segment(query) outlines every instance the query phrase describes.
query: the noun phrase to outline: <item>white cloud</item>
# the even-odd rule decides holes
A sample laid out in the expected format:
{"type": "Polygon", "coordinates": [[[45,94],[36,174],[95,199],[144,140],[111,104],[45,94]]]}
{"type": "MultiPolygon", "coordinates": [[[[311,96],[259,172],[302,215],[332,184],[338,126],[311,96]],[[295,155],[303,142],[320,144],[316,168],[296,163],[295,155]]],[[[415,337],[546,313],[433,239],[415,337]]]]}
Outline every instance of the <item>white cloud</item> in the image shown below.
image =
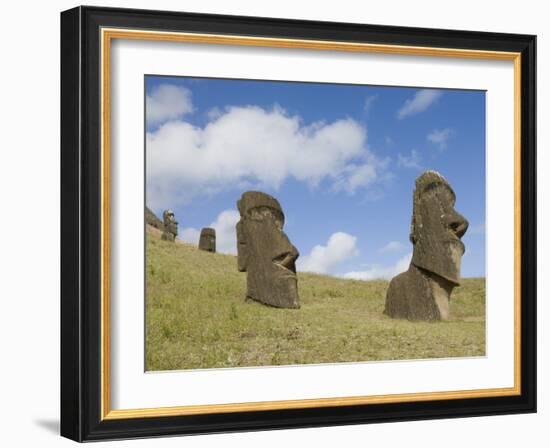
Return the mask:
{"type": "Polygon", "coordinates": [[[344,232],[336,232],[331,235],[326,245],[316,245],[308,255],[298,258],[297,262],[299,271],[312,272],[324,274],[333,273],[338,266],[348,259],[357,255],[359,250],[356,247],[356,237],[344,232]]]}
{"type": "Polygon", "coordinates": [[[373,265],[370,269],[363,271],[357,271],[349,272],[343,275],[344,278],[360,280],[389,279],[402,272],[406,271],[408,268],[412,257],[412,253],[408,253],[408,254],[399,259],[394,265],[383,267],[385,266],[373,265]]]}
{"type": "Polygon", "coordinates": [[[370,95],[365,98],[364,107],[364,112],[368,114],[371,110],[374,103],[378,97],[378,95],[370,95]]]}
{"type": "Polygon", "coordinates": [[[210,120],[214,120],[220,117],[223,113],[221,109],[219,107],[215,106],[207,112],[207,115],[210,120]]]}
{"type": "Polygon", "coordinates": [[[392,252],[396,252],[402,250],[404,247],[404,245],[398,241],[390,241],[384,246],[379,249],[378,252],[385,253],[392,252]]]}
{"type": "Polygon", "coordinates": [[[427,136],[427,140],[439,146],[440,149],[444,149],[447,147],[447,143],[449,139],[453,134],[453,130],[449,128],[445,128],[440,130],[436,129],[430,132],[427,136]]]}
{"type": "Polygon", "coordinates": [[[419,169],[423,169],[420,163],[420,157],[419,152],[413,149],[411,152],[410,156],[406,156],[399,153],[397,163],[399,167],[419,169]]]}
{"type": "Polygon", "coordinates": [[[162,84],[152,89],[151,94],[146,96],[146,118],[147,126],[153,126],[169,120],[174,120],[180,118],[184,115],[193,112],[192,96],[191,91],[184,87],[180,87],[168,84],[162,84]]]}
{"type": "Polygon", "coordinates": [[[372,155],[368,155],[365,163],[357,165],[355,164],[350,164],[343,168],[341,173],[335,180],[333,184],[333,191],[344,191],[350,194],[354,194],[357,190],[368,186],[382,179],[381,174],[389,163],[389,158],[384,159],[380,159],[372,155]]]}
{"type": "Polygon", "coordinates": [[[240,218],[239,213],[235,210],[225,210],[220,213],[215,221],[208,226],[213,227],[216,231],[216,250],[222,253],[237,254],[236,231],[236,225],[240,218]]]}
{"type": "Polygon", "coordinates": [[[426,89],[422,89],[415,93],[415,95],[411,98],[406,100],[402,107],[398,111],[397,115],[399,119],[402,119],[409,116],[417,114],[424,111],[433,104],[441,97],[442,91],[438,90],[426,89]]]}
{"type": "Polygon", "coordinates": [[[200,237],[200,230],[198,229],[193,228],[189,227],[190,228],[185,228],[180,231],[178,228],[178,238],[187,243],[193,244],[194,245],[198,245],[200,237]]]}
{"type": "MultiPolygon", "coordinates": [[[[217,216],[216,220],[204,227],[211,227],[215,229],[216,233],[216,252],[235,255],[237,254],[236,237],[236,229],[235,227],[240,218],[239,213],[235,210],[224,210],[217,216]]],[[[178,237],[182,240],[197,246],[200,238],[200,229],[197,229],[189,227],[184,229],[179,233],[178,237]]]]}
{"type": "Polygon", "coordinates": [[[288,178],[293,178],[314,187],[326,178],[336,189],[351,193],[368,186],[379,179],[387,164],[387,160],[380,160],[367,149],[367,133],[365,128],[352,119],[342,119],[331,123],[319,122],[304,126],[299,116],[290,116],[279,106],[269,110],[253,106],[227,108],[204,127],[196,127],[184,121],[170,121],[146,136],[147,154],[147,205],[155,209],[171,207],[187,202],[196,195],[207,195],[234,188],[240,184],[276,189],[288,178]]]}

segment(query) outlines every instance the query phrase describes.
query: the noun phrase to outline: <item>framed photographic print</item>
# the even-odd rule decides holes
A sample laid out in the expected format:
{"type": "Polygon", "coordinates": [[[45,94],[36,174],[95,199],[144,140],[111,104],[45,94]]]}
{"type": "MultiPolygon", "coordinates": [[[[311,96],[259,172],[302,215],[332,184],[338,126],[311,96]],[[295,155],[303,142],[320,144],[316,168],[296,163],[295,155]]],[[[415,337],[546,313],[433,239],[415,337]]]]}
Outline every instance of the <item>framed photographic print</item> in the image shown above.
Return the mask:
{"type": "Polygon", "coordinates": [[[76,441],[536,412],[536,319],[535,36],[88,7],[80,7],[61,13],[62,322],[61,434],[76,441]]]}

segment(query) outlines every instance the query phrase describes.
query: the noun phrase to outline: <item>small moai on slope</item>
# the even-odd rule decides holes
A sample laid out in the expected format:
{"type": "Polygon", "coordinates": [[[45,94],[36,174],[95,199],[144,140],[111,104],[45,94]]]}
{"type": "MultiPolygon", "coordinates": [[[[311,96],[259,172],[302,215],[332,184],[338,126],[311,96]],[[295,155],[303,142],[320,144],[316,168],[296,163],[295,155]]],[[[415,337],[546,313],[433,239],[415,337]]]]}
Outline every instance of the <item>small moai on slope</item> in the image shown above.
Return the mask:
{"type": "Polygon", "coordinates": [[[284,220],[284,214],[278,200],[265,193],[254,191],[248,191],[243,193],[237,205],[241,217],[236,226],[238,258],[238,270],[247,273],[247,284],[246,299],[260,302],[267,305],[282,308],[300,308],[295,263],[300,253],[291,243],[283,230],[284,220]]]}
{"type": "Polygon", "coordinates": [[[175,218],[173,210],[165,210],[163,213],[163,220],[164,230],[161,239],[164,240],[174,242],[175,238],[178,233],[178,223],[175,218]]]}
{"type": "Polygon", "coordinates": [[[203,228],[200,234],[200,238],[198,248],[201,250],[210,252],[215,253],[216,251],[216,233],[214,228],[203,228]]]}
{"type": "Polygon", "coordinates": [[[412,259],[408,271],[398,275],[391,280],[387,293],[384,313],[391,317],[413,320],[448,320],[450,311],[450,297],[453,289],[460,284],[461,259],[466,248],[461,240],[468,227],[468,221],[454,209],[456,198],[454,191],[444,177],[435,171],[426,171],[417,178],[413,195],[413,213],[411,225],[410,239],[414,246],[412,259]]]}

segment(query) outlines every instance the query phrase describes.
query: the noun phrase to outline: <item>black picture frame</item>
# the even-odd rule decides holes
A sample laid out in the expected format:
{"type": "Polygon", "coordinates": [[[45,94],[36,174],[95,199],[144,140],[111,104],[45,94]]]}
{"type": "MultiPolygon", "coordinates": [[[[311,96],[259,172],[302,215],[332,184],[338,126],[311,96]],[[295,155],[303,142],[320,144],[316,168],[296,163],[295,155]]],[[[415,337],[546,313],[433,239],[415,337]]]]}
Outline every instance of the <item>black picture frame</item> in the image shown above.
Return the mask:
{"type": "Polygon", "coordinates": [[[78,7],[61,13],[61,435],[79,441],[291,428],[536,412],[536,83],[536,36],[525,35],[324,22],[92,7],[78,7]],[[513,396],[437,400],[397,403],[339,406],[138,418],[101,419],[101,253],[100,249],[101,225],[101,134],[100,31],[102,27],[341,42],[347,42],[521,53],[521,242],[521,304],[520,311],[521,351],[520,356],[521,394],[513,396]]]}

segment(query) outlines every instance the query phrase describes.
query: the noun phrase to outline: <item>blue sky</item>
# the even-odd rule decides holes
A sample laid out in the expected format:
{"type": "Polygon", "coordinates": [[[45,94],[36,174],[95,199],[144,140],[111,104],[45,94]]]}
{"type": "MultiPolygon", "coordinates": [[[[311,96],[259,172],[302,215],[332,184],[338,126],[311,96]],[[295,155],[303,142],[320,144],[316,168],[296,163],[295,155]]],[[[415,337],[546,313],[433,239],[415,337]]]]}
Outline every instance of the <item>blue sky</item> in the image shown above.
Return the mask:
{"type": "Polygon", "coordinates": [[[286,216],[285,231],[300,253],[298,269],[354,278],[389,278],[407,268],[412,248],[408,238],[415,178],[427,169],[437,170],[450,182],[457,195],[456,209],[470,221],[470,227],[464,238],[466,253],[463,259],[462,272],[464,277],[485,276],[485,92],[394,87],[145,76],[147,203],[160,217],[164,208],[173,209],[179,222],[180,239],[196,243],[201,227],[215,226],[220,252],[235,253],[234,226],[237,219],[236,202],[242,192],[253,188],[278,197],[286,216]]]}

